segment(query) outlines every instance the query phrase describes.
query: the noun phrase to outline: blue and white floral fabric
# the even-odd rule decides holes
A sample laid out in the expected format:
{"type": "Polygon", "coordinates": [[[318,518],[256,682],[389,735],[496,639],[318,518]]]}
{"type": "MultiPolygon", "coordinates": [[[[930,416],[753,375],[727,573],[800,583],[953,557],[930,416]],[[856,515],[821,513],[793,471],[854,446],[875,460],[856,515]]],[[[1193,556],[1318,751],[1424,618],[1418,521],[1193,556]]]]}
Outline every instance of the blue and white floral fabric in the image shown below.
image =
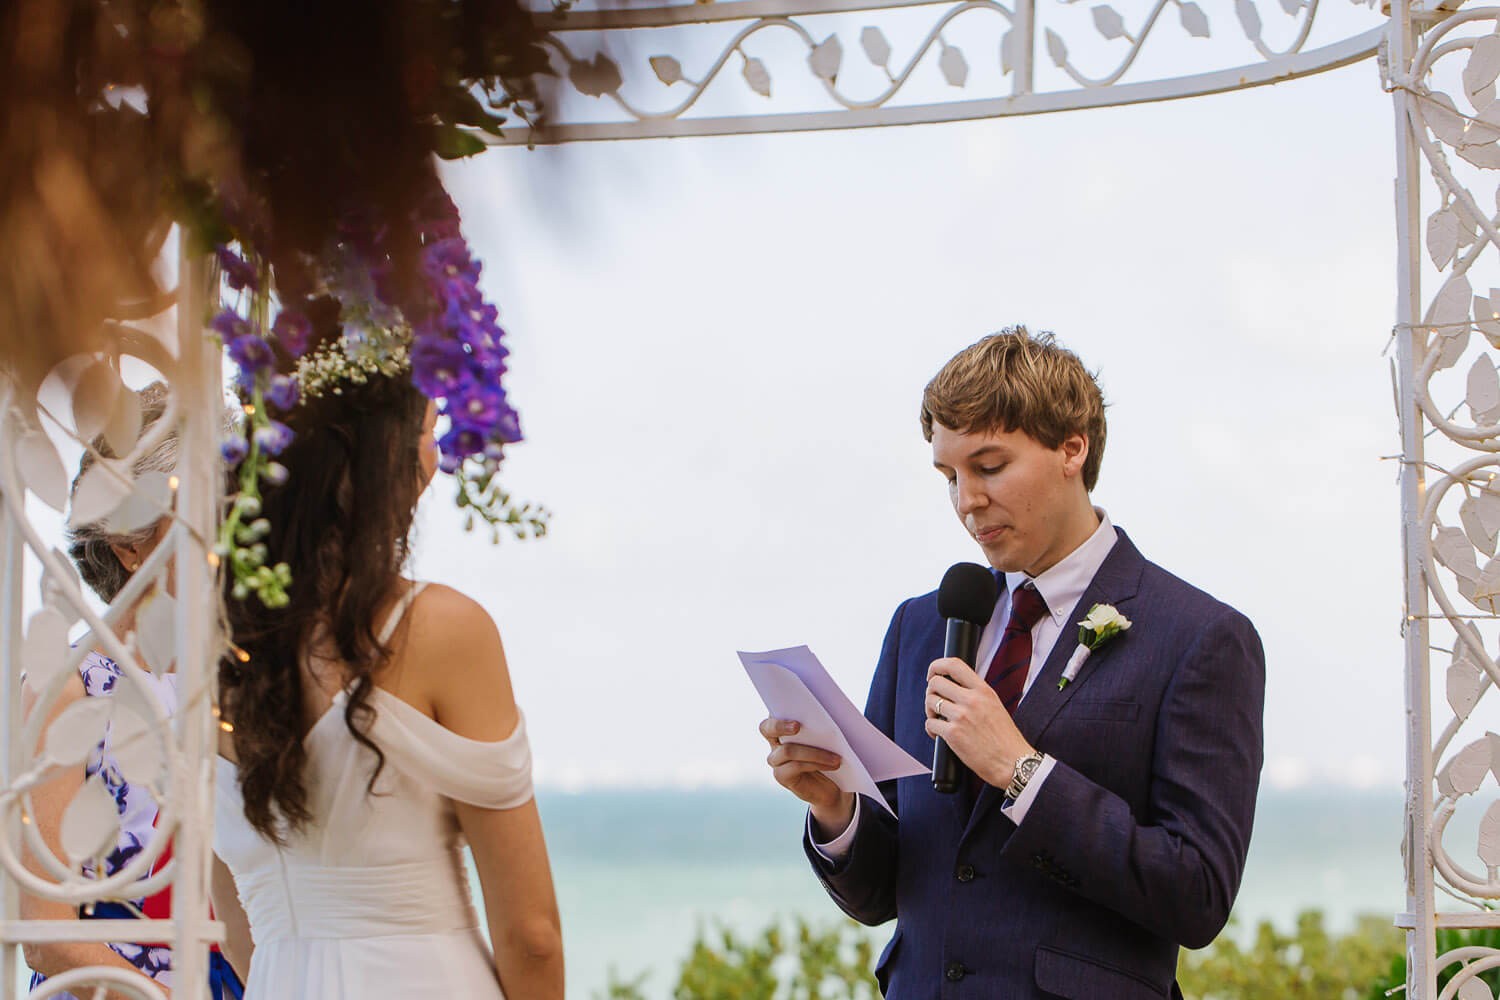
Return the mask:
{"type": "MultiPolygon", "coordinates": [[[[104,876],[114,875],[144,848],[152,835],[159,807],[148,789],[129,784],[110,748],[110,737],[107,730],[104,738],[89,757],[85,769],[86,778],[98,774],[115,799],[120,819],[120,831],[115,847],[104,858],[104,876]]],[[[147,976],[169,988],[172,984],[170,949],[166,946],[111,942],[109,947],[147,976]]],[[[79,668],[87,697],[111,696],[122,679],[122,670],[113,660],[95,652],[89,652],[79,668]]],[[[215,952],[212,996],[217,1000],[240,996],[239,984],[220,956],[215,952]]],[[[170,714],[177,708],[176,676],[150,677],[159,700],[170,714]]],[[[118,904],[105,903],[97,906],[83,917],[119,919],[131,916],[131,911],[118,904]]],[[[30,983],[33,989],[46,978],[35,972],[30,983]]],[[[138,909],[145,903],[144,897],[130,900],[138,909]]],[[[94,866],[86,863],[85,874],[95,874],[94,866]]],[[[60,994],[61,1000],[73,1000],[71,994],[60,994]]]]}

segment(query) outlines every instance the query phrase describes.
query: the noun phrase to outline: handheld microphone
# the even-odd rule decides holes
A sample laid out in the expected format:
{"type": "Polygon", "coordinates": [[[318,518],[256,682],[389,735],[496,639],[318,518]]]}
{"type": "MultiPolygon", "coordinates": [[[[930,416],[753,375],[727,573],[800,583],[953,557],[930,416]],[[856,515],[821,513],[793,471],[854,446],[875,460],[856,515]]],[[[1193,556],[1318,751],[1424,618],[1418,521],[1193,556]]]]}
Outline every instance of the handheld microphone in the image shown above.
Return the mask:
{"type": "MultiPolygon", "coordinates": [[[[957,563],[945,573],[938,591],[937,602],[939,615],[946,619],[944,656],[957,658],[974,668],[981,633],[993,614],[998,595],[998,586],[994,575],[989,569],[972,563],[957,563]]],[[[938,793],[955,793],[963,783],[968,769],[942,738],[936,738],[932,767],[933,786],[938,793]]]]}

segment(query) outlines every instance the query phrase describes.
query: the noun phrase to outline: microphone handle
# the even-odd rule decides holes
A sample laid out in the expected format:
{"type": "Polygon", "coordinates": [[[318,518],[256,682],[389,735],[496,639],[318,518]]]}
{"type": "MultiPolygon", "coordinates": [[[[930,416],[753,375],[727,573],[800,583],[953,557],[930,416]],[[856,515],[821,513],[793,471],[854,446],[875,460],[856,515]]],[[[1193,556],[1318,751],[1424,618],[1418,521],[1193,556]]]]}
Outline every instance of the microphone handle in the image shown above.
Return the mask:
{"type": "MultiPolygon", "coordinates": [[[[950,794],[957,792],[967,779],[969,770],[941,737],[935,739],[932,769],[932,779],[935,792],[950,794]]],[[[977,624],[957,618],[949,618],[946,625],[944,649],[944,657],[957,657],[973,668],[976,657],[982,628],[977,624]]]]}

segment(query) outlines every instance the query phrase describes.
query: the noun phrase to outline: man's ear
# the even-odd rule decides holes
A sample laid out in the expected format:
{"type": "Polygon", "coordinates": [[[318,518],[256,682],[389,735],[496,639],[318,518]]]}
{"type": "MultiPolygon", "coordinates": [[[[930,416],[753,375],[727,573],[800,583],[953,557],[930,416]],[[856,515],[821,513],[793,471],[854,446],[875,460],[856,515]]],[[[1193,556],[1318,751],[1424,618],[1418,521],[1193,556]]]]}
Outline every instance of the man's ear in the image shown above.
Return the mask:
{"type": "Polygon", "coordinates": [[[1089,453],[1089,442],[1087,437],[1079,432],[1066,436],[1059,448],[1063,458],[1063,470],[1065,476],[1070,477],[1080,475],[1089,453]]]}

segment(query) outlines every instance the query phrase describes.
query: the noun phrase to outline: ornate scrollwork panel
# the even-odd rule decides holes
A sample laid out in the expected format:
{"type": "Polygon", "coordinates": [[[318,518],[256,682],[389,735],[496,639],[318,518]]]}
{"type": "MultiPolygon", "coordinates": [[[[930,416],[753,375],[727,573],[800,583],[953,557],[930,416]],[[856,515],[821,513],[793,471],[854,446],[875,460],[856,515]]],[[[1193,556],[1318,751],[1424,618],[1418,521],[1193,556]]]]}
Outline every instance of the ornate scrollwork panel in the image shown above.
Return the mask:
{"type": "MultiPolygon", "coordinates": [[[[180,291],[124,309],[132,318],[111,323],[101,351],[66,359],[38,386],[0,372],[0,522],[4,527],[0,713],[5,737],[0,759],[0,883],[4,890],[0,989],[9,997],[16,974],[14,945],[72,940],[172,941],[174,968],[184,981],[206,981],[206,945],[214,936],[206,899],[211,800],[218,611],[211,539],[217,519],[219,418],[222,408],[217,345],[203,336],[201,326],[208,271],[201,263],[183,259],[180,291]],[[159,538],[142,563],[83,577],[57,538],[159,538]],[[89,913],[108,902],[143,919],[56,921],[24,919],[22,895],[89,913]],[[53,838],[43,835],[35,796],[76,774],[53,838]],[[175,891],[174,919],[145,919],[140,902],[170,887],[175,891]],[[116,571],[107,605],[89,590],[116,571]],[[151,410],[144,414],[142,387],[148,382],[151,410]],[[154,813],[154,822],[139,823],[142,808],[154,813]]],[[[36,987],[33,998],[108,989],[148,1000],[164,995],[144,977],[103,966],[69,970],[36,987]]]]}
{"type": "Polygon", "coordinates": [[[1374,54],[1384,29],[1377,13],[1343,8],[1331,18],[1327,0],[1095,2],[1087,5],[1064,0],[948,0],[813,4],[770,0],[734,0],[724,3],[538,13],[561,83],[550,97],[551,124],[535,133],[506,135],[500,142],[550,142],[851,128],[986,118],[1171,99],[1266,84],[1346,65],[1374,54]]]}
{"type": "Polygon", "coordinates": [[[1399,396],[1401,410],[1408,563],[1407,635],[1409,716],[1407,877],[1411,964],[1407,995],[1474,1000],[1493,996],[1479,974],[1500,966],[1500,950],[1465,947],[1436,956],[1431,948],[1436,927],[1494,926],[1489,908],[1500,895],[1500,705],[1492,691],[1500,682],[1500,466],[1500,276],[1500,106],[1494,101],[1500,70],[1500,8],[1488,7],[1416,20],[1407,12],[1388,65],[1388,88],[1396,94],[1403,172],[1397,192],[1402,243],[1399,396]],[[1440,994],[1435,985],[1441,972],[1453,973],[1440,994]]]}

